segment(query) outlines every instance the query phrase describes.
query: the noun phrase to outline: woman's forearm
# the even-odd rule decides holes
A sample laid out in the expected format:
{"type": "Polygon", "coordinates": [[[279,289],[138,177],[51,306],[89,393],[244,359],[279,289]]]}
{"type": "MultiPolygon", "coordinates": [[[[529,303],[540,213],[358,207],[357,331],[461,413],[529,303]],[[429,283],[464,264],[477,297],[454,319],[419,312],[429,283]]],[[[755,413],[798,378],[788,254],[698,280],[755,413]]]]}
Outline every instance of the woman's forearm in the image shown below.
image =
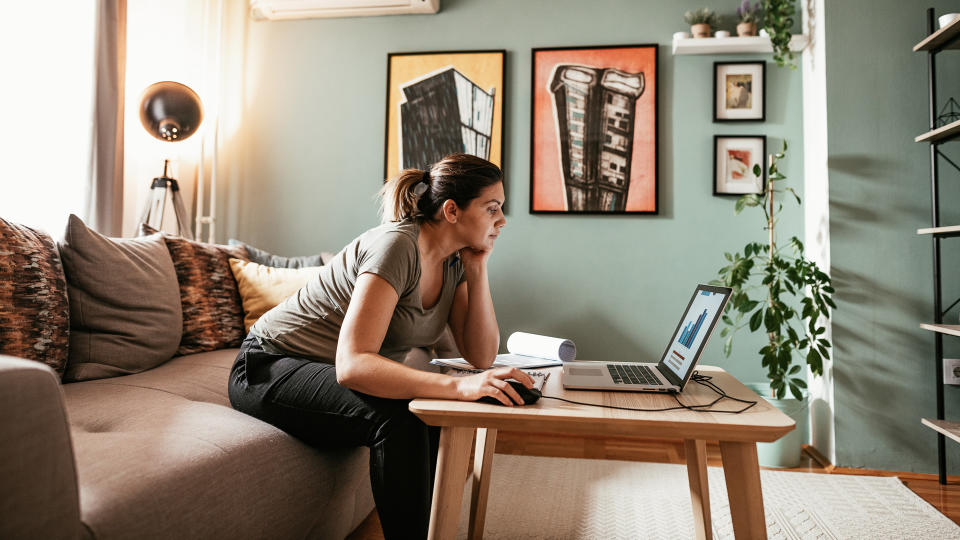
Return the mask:
{"type": "Polygon", "coordinates": [[[486,265],[467,275],[468,303],[463,332],[463,345],[465,349],[461,352],[466,360],[476,367],[483,369],[490,367],[494,361],[499,348],[499,330],[496,318],[487,274],[486,265]]]}
{"type": "Polygon", "coordinates": [[[338,383],[353,390],[380,397],[394,399],[406,399],[418,397],[449,399],[457,399],[456,385],[453,377],[447,375],[422,371],[409,367],[374,353],[349,354],[339,355],[336,364],[336,371],[338,383]]]}

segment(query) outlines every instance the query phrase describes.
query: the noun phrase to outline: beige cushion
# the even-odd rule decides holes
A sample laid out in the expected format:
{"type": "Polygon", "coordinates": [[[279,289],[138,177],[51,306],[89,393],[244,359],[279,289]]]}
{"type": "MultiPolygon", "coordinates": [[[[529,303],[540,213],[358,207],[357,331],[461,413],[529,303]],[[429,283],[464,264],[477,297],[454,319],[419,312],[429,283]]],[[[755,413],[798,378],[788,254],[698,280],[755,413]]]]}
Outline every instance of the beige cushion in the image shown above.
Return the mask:
{"type": "Polygon", "coordinates": [[[179,286],[172,259],[160,234],[139,238],[122,239],[108,238],[86,227],[77,216],[71,215],[62,241],[59,246],[67,279],[70,308],[70,353],[64,381],[75,381],[109,377],[145,371],[168,360],[174,355],[181,340],[182,318],[179,286]]]}
{"type": "Polygon", "coordinates": [[[250,328],[262,315],[299,290],[310,280],[317,277],[321,267],[285,268],[272,267],[232,258],[229,260],[231,269],[236,280],[243,307],[245,332],[249,332],[250,328]]]}
{"type": "Polygon", "coordinates": [[[80,485],[81,519],[93,538],[101,539],[122,538],[161,539],[344,538],[373,508],[368,471],[369,451],[363,448],[319,452],[272,426],[230,408],[227,402],[227,380],[237,349],[228,349],[176,358],[154,370],[130,376],[64,385],[80,485]]]}

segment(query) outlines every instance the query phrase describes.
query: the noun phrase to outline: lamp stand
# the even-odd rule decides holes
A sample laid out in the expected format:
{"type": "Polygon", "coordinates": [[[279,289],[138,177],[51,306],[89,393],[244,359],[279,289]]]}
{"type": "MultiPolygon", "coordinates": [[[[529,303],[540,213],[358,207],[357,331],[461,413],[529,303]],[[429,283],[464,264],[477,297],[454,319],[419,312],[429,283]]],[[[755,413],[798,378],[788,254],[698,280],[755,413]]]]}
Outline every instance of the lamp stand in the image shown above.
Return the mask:
{"type": "Polygon", "coordinates": [[[184,205],[177,180],[172,178],[168,177],[168,170],[169,160],[165,160],[163,175],[153,179],[140,221],[157,230],[161,229],[168,196],[171,196],[176,217],[177,227],[177,234],[192,240],[194,237],[184,205]]]}

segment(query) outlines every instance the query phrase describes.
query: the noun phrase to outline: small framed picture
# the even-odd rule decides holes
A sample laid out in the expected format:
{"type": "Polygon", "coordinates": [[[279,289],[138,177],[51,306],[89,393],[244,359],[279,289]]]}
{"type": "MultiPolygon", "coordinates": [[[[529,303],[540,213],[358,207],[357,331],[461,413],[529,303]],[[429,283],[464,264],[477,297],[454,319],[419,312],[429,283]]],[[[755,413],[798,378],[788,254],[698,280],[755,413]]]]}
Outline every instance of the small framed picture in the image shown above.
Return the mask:
{"type": "Polygon", "coordinates": [[[714,139],[714,182],[713,195],[718,196],[729,195],[738,196],[746,194],[762,194],[765,188],[766,168],[766,136],[750,136],[716,135],[714,139]],[[761,173],[759,178],[755,175],[753,170],[755,165],[759,165],[761,173]]]}
{"type": "Polygon", "coordinates": [[[765,121],[765,61],[747,61],[743,62],[714,62],[714,122],[757,121],[765,121]]]}

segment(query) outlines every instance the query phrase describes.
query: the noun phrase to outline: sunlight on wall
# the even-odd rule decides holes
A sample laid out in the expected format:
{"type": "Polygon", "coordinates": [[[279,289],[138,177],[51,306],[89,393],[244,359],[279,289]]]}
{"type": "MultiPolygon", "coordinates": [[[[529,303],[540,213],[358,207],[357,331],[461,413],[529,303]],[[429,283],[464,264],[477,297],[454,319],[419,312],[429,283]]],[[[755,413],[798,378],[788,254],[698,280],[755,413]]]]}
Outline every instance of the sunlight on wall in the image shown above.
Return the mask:
{"type": "Polygon", "coordinates": [[[60,236],[69,212],[79,213],[84,206],[91,154],[90,150],[94,112],[96,0],[77,0],[58,4],[55,17],[51,16],[49,4],[41,2],[14,2],[5,5],[0,22],[0,66],[3,77],[0,83],[0,103],[4,103],[3,120],[0,129],[0,153],[3,157],[0,172],[0,217],[50,232],[55,238],[60,236]]]}

